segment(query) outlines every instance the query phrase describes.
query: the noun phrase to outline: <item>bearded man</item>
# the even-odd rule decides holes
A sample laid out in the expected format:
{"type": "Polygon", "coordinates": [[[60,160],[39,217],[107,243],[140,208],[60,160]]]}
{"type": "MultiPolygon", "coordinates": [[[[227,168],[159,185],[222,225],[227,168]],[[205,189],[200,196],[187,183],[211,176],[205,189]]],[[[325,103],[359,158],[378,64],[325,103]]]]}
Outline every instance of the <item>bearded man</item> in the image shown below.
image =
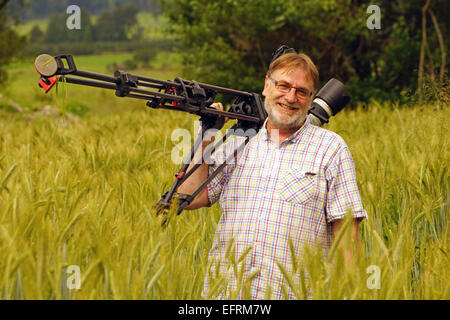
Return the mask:
{"type": "MultiPolygon", "coordinates": [[[[228,291],[219,297],[226,298],[229,293],[242,287],[238,280],[249,283],[250,299],[296,299],[281,270],[280,265],[290,274],[294,271],[291,248],[300,261],[305,246],[319,247],[327,252],[347,213],[351,212],[354,219],[352,230],[353,242],[358,243],[358,222],[367,216],[360,199],[352,157],[344,140],[334,132],[312,125],[307,115],[317,88],[319,76],[316,66],[306,54],[284,53],[271,63],[267,72],[263,91],[264,103],[268,118],[260,130],[248,143],[234,162],[227,165],[190,204],[186,209],[195,209],[213,204],[220,199],[222,213],[209,256],[212,264],[213,274],[217,271],[228,279],[228,291]],[[237,268],[230,267],[230,260],[237,264],[237,268]],[[244,272],[240,277],[236,272],[244,272]]],[[[179,187],[178,192],[190,194],[204,182],[210,173],[217,168],[242,141],[237,136],[212,155],[211,161],[206,162],[179,187]]],[[[205,280],[204,297],[209,293],[211,279],[207,276],[205,280]]],[[[351,250],[346,250],[346,263],[352,263],[351,250]]],[[[213,141],[205,139],[203,145],[203,151],[213,141]]],[[[219,102],[212,106],[223,110],[219,102]]],[[[238,298],[244,297],[240,291],[238,298]]]]}

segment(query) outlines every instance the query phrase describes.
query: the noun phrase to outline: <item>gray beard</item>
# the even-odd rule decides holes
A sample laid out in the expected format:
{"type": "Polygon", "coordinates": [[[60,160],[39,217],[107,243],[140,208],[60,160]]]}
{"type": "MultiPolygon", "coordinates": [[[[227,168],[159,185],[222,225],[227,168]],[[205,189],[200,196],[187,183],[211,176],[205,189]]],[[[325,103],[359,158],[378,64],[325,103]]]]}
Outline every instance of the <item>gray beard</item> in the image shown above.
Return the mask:
{"type": "Polygon", "coordinates": [[[275,106],[269,108],[265,102],[264,106],[266,111],[267,111],[269,120],[278,128],[284,130],[296,130],[300,128],[303,124],[306,118],[307,114],[308,113],[305,114],[299,113],[290,119],[289,121],[281,120],[277,111],[275,111],[275,106]]]}

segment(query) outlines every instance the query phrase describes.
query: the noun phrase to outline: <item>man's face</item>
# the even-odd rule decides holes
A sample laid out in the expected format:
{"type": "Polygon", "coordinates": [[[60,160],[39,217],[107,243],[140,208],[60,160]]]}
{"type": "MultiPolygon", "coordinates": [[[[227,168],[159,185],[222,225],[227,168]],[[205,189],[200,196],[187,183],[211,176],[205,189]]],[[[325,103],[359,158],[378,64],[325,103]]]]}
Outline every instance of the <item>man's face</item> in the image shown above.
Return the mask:
{"type": "Polygon", "coordinates": [[[313,82],[301,68],[297,68],[292,70],[280,69],[273,72],[270,77],[266,77],[265,82],[265,86],[262,94],[265,96],[265,107],[268,114],[269,120],[272,126],[281,130],[287,130],[291,131],[300,128],[306,118],[309,109],[311,105],[312,95],[303,96],[296,94],[296,90],[292,88],[287,92],[282,92],[278,90],[275,84],[271,79],[277,81],[277,84],[282,84],[304,90],[304,92],[310,93],[314,90],[313,82]]]}

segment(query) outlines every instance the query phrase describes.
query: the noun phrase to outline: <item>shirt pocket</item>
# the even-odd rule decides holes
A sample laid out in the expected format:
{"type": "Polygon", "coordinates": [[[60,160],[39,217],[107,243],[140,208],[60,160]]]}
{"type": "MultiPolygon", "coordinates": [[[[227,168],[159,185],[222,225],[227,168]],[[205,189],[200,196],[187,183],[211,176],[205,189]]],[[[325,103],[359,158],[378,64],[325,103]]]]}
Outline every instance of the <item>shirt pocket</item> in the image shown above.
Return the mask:
{"type": "Polygon", "coordinates": [[[286,201],[292,203],[300,205],[304,204],[312,198],[317,187],[318,181],[318,173],[312,170],[296,170],[291,172],[287,172],[283,177],[281,181],[280,188],[280,195],[281,199],[286,201]]]}

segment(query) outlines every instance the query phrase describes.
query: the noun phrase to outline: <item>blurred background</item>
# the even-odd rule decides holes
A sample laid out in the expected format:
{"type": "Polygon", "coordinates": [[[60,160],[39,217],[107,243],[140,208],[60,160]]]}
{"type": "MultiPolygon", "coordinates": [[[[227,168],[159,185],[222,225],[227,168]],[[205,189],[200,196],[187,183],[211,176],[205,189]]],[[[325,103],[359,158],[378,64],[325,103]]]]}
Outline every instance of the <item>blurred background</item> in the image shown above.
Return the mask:
{"type": "MultiPolygon", "coordinates": [[[[23,86],[24,65],[29,67],[36,56],[42,53],[56,54],[67,53],[83,57],[78,67],[84,70],[94,69],[110,73],[117,69],[145,73],[170,79],[176,76],[251,92],[261,92],[264,77],[272,51],[282,43],[309,54],[319,67],[321,85],[334,76],[345,83],[353,99],[352,107],[372,101],[394,101],[404,104],[427,100],[448,103],[449,90],[447,53],[449,45],[448,26],[449,2],[444,0],[377,1],[317,0],[313,1],[291,0],[165,0],[10,0],[0,0],[0,80],[3,84],[0,93],[15,98],[14,80],[19,88],[23,86]],[[69,5],[77,5],[81,9],[80,29],[69,29],[66,22],[71,16],[66,12],[69,5]],[[379,7],[378,28],[368,28],[369,23],[374,23],[374,11],[368,11],[368,7],[374,4],[379,7]]],[[[35,99],[25,100],[20,95],[14,100],[21,100],[31,109],[38,108],[35,99]]]]}

